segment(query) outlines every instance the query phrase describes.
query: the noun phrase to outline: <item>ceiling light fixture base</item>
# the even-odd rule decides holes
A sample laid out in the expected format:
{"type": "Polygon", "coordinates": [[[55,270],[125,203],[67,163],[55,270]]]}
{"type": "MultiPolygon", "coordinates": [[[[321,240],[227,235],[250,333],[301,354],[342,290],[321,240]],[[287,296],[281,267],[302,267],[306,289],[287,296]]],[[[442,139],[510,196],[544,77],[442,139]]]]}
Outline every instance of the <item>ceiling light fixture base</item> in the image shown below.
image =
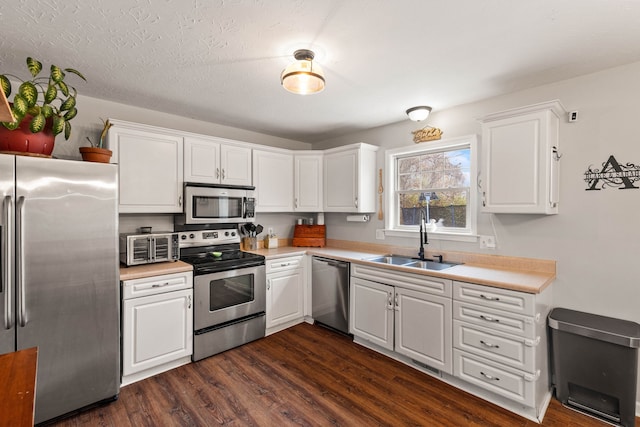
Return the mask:
{"type": "Polygon", "coordinates": [[[410,120],[415,121],[422,121],[427,119],[432,110],[432,108],[428,106],[416,106],[406,110],[406,113],[410,120]]]}
{"type": "Polygon", "coordinates": [[[320,66],[312,62],[315,55],[313,51],[306,49],[299,49],[294,52],[294,57],[296,61],[285,68],[281,74],[281,83],[284,88],[291,93],[304,95],[309,94],[314,94],[324,90],[325,84],[324,74],[320,66]]]}

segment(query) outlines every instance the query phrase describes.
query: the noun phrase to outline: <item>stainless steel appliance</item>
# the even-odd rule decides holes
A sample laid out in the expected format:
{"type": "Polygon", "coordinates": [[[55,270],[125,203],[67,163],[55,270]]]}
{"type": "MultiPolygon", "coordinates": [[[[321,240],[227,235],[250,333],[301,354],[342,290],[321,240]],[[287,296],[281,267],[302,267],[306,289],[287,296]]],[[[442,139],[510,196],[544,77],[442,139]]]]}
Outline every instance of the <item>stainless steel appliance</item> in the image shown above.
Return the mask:
{"type": "Polygon", "coordinates": [[[265,316],[266,300],[266,286],[265,257],[240,250],[240,237],[236,229],[194,230],[180,233],[181,260],[193,265],[194,271],[194,339],[192,360],[196,361],[265,336],[266,320],[265,316]]]}
{"type": "Polygon", "coordinates": [[[312,316],[315,323],[322,325],[346,334],[349,334],[349,274],[350,264],[346,262],[323,258],[314,256],[312,259],[312,316]]]}
{"type": "Polygon", "coordinates": [[[119,247],[120,255],[120,262],[128,266],[169,261],[177,261],[179,258],[179,250],[178,233],[168,232],[163,233],[144,234],[121,234],[119,247]]]}
{"type": "Polygon", "coordinates": [[[181,227],[197,224],[203,225],[253,222],[255,215],[255,198],[254,193],[255,187],[235,186],[234,187],[206,184],[186,183],[184,189],[184,196],[185,202],[184,213],[175,217],[176,230],[189,229],[189,227],[181,227]]]}
{"type": "Polygon", "coordinates": [[[116,398],[120,389],[119,315],[117,166],[113,165],[0,154],[0,194],[2,198],[0,266],[2,281],[0,289],[1,305],[0,353],[38,346],[38,359],[35,410],[35,422],[39,423],[97,402],[116,398]]]}

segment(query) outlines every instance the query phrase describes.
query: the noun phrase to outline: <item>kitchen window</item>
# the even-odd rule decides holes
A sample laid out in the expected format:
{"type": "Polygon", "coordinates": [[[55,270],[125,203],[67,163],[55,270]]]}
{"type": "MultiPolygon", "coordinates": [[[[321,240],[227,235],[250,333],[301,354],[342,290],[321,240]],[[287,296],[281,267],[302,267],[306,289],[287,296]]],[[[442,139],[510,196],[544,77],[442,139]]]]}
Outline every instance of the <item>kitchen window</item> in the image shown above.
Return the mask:
{"type": "Polygon", "coordinates": [[[476,227],[477,197],[477,138],[473,135],[465,137],[425,143],[386,151],[387,189],[387,213],[385,221],[385,235],[415,237],[423,214],[427,219],[429,239],[475,241],[476,227]]]}

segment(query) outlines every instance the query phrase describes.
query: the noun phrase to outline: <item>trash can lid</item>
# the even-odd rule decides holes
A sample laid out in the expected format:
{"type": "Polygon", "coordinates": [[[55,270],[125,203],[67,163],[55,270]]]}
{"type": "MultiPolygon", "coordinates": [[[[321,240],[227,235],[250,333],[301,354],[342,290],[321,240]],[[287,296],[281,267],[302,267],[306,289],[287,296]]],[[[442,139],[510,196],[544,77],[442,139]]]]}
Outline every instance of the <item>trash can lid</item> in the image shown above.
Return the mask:
{"type": "Polygon", "coordinates": [[[548,316],[549,326],[554,329],[608,342],[628,347],[636,348],[640,347],[640,324],[634,322],[577,311],[561,308],[554,308],[548,316]]]}

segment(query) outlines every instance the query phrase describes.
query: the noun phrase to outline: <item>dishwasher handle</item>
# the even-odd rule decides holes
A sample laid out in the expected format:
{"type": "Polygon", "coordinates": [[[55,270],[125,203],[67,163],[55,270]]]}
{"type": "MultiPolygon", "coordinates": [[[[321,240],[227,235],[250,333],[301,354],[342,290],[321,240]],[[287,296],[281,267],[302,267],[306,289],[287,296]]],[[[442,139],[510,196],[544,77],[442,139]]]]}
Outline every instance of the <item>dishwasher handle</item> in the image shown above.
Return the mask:
{"type": "Polygon", "coordinates": [[[349,262],[344,261],[340,261],[322,258],[317,257],[313,257],[314,262],[334,267],[343,268],[348,268],[349,266],[349,262]]]}

